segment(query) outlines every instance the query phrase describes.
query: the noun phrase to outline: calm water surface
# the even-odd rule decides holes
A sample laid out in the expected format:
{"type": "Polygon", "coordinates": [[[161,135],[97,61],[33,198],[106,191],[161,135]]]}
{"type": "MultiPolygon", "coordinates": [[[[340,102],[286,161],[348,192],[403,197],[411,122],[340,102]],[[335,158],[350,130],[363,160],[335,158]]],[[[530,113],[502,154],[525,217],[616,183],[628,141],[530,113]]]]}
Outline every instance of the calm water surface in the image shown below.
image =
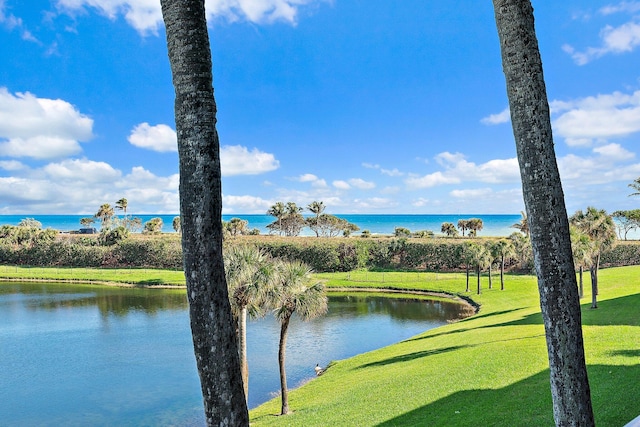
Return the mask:
{"type": "MultiPolygon", "coordinates": [[[[0,425],[41,426],[160,425],[203,425],[201,397],[191,342],[185,291],[112,288],[80,285],[0,283],[0,425]]],[[[355,296],[331,296],[329,313],[325,317],[309,322],[292,322],[288,338],[287,363],[288,383],[291,389],[314,377],[315,363],[325,366],[329,361],[342,359],[405,339],[459,317],[462,307],[458,304],[450,302],[355,296]]],[[[249,406],[253,407],[273,397],[279,389],[277,354],[279,326],[272,316],[250,322],[248,332],[250,379],[249,406]]]]}

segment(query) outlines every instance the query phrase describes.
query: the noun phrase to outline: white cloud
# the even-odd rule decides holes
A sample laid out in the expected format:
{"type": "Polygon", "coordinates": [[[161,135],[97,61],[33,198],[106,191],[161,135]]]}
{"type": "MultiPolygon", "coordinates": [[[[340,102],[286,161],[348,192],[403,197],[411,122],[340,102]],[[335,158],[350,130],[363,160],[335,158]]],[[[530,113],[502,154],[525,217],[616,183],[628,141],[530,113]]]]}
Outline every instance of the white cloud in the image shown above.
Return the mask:
{"type": "Polygon", "coordinates": [[[510,121],[510,111],[509,106],[499,113],[490,115],[481,119],[481,123],[488,125],[494,125],[499,124],[506,123],[510,121]]]}
{"type": "MultiPolygon", "coordinates": [[[[239,21],[248,21],[254,23],[271,23],[277,21],[285,21],[295,25],[300,7],[325,1],[327,0],[205,0],[205,8],[208,21],[220,17],[230,22],[239,21]]],[[[115,19],[120,15],[124,17],[128,23],[142,35],[153,34],[157,35],[162,22],[162,14],[159,0],[58,0],[56,4],[59,10],[64,13],[73,14],[82,13],[88,8],[95,9],[100,13],[110,19],[115,19]]]]}
{"type": "Polygon", "coordinates": [[[410,188],[418,189],[423,188],[428,188],[446,184],[455,184],[460,182],[460,178],[453,176],[448,176],[440,171],[436,172],[419,177],[417,176],[413,176],[406,179],[405,182],[410,188]]]}
{"type": "Polygon", "coordinates": [[[0,25],[4,26],[9,31],[17,30],[21,32],[21,38],[24,40],[39,43],[39,42],[33,35],[25,26],[22,19],[11,14],[5,13],[6,5],[4,0],[0,0],[0,25]]]}
{"type": "Polygon", "coordinates": [[[74,106],[67,102],[59,99],[55,100],[37,97],[29,93],[18,93],[13,95],[5,88],[0,86],[0,156],[11,157],[29,157],[39,159],[53,159],[77,154],[82,151],[79,142],[89,141],[92,137],[93,120],[79,112],[74,106]]]}
{"type": "Polygon", "coordinates": [[[160,152],[177,152],[177,136],[175,131],[169,126],[162,124],[152,126],[145,122],[135,126],[132,130],[128,140],[131,144],[138,147],[160,152]]]}
{"type": "Polygon", "coordinates": [[[76,184],[80,183],[87,184],[106,183],[113,182],[121,178],[121,172],[115,169],[110,165],[104,162],[97,162],[84,159],[70,159],[55,163],[51,163],[45,166],[43,170],[47,176],[58,184],[68,183],[71,182],[76,184]]]}
{"type": "Polygon", "coordinates": [[[603,15],[608,15],[621,12],[632,13],[640,12],[640,2],[634,1],[628,2],[630,1],[624,1],[616,5],[608,5],[600,9],[599,12],[603,15]]]}
{"type": "Polygon", "coordinates": [[[597,47],[589,47],[582,51],[578,51],[571,45],[566,44],[561,48],[571,56],[575,63],[579,65],[584,65],[607,54],[612,53],[617,54],[630,52],[640,45],[640,23],[631,21],[616,27],[606,25],[600,32],[601,46],[597,47]]]}
{"type": "Polygon", "coordinates": [[[230,213],[234,212],[241,213],[255,213],[264,214],[273,204],[273,202],[259,197],[248,195],[241,196],[223,195],[223,213],[230,213]]]}
{"type": "Polygon", "coordinates": [[[8,161],[0,161],[0,169],[2,169],[8,171],[18,171],[23,170],[28,168],[26,165],[21,162],[14,160],[10,160],[8,161]]]}
{"type": "MultiPolygon", "coordinates": [[[[221,146],[220,150],[221,168],[223,176],[245,175],[255,175],[271,171],[279,168],[279,162],[273,154],[263,152],[255,148],[251,151],[240,145],[234,146],[221,146]]],[[[131,144],[138,147],[160,152],[177,152],[177,136],[175,131],[169,126],[162,124],[151,126],[146,122],[138,125],[133,129],[128,139],[131,144]]],[[[316,182],[317,185],[322,183],[316,182]]]]}
{"type": "Polygon", "coordinates": [[[352,205],[362,212],[370,212],[375,210],[386,209],[390,209],[398,206],[398,202],[394,199],[375,197],[364,199],[354,199],[352,205]]]}
{"type": "Polygon", "coordinates": [[[309,183],[314,187],[319,188],[323,188],[327,187],[327,182],[323,179],[318,178],[316,175],[308,173],[309,174],[304,174],[294,179],[297,181],[304,183],[309,183]]]}
{"type": "Polygon", "coordinates": [[[412,202],[412,205],[416,207],[423,207],[428,205],[429,203],[429,199],[422,198],[418,198],[412,202]]]}
{"type": "Polygon", "coordinates": [[[387,169],[383,168],[378,164],[362,163],[362,166],[369,169],[375,169],[380,170],[381,173],[388,176],[394,177],[398,176],[402,176],[405,174],[396,168],[392,169],[387,169]]]}
{"type": "Polygon", "coordinates": [[[250,151],[245,147],[237,145],[235,146],[222,146],[220,155],[221,159],[221,168],[223,176],[245,175],[255,175],[264,173],[275,170],[279,168],[279,162],[273,154],[263,152],[255,148],[250,151]]]}
{"type": "Polygon", "coordinates": [[[597,147],[593,149],[594,152],[602,156],[615,161],[621,161],[633,159],[635,156],[635,154],[627,150],[619,145],[620,144],[612,143],[604,146],[597,147]]]}
{"type": "Polygon", "coordinates": [[[584,146],[592,144],[594,140],[605,140],[609,138],[626,136],[636,132],[640,131],[640,90],[630,94],[617,92],[592,96],[571,101],[555,101],[551,103],[554,113],[559,115],[553,122],[555,133],[565,138],[568,145],[576,146],[584,146]]]}
{"type": "Polygon", "coordinates": [[[460,199],[468,199],[485,198],[494,192],[491,188],[481,188],[479,189],[471,189],[453,190],[449,193],[452,197],[460,199]]]}
{"type": "Polygon", "coordinates": [[[332,183],[334,187],[340,190],[348,190],[352,187],[346,181],[342,180],[336,180],[332,183]]]}
{"type": "MultiPolygon", "coordinates": [[[[348,180],[349,185],[356,188],[363,190],[369,190],[375,188],[375,183],[363,180],[364,179],[358,178],[353,178],[348,180]]],[[[335,187],[335,183],[334,181],[334,185],[335,187]]]]}
{"type": "Polygon", "coordinates": [[[479,165],[472,162],[467,161],[461,153],[442,152],[435,157],[437,163],[443,167],[445,171],[438,171],[422,176],[412,176],[404,181],[412,189],[428,188],[448,184],[456,184],[466,181],[476,181],[497,184],[518,182],[520,177],[519,172],[519,167],[516,158],[504,159],[494,159],[479,165]]]}

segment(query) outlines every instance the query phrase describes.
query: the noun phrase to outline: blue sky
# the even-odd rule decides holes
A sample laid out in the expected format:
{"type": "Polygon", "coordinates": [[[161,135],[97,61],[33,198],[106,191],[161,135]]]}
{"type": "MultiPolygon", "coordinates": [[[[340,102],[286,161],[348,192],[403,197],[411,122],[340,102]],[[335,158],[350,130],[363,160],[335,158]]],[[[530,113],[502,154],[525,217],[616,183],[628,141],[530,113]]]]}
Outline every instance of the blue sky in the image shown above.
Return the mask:
{"type": "MultiPolygon", "coordinates": [[[[222,162],[224,214],[263,213],[276,201],[293,201],[304,207],[316,199],[324,202],[329,213],[517,213],[524,208],[492,6],[490,1],[360,0],[207,0],[222,162]]],[[[178,213],[178,164],[173,115],[173,93],[159,0],[0,0],[0,214],[92,214],[103,204],[127,197],[131,213],[178,213]]],[[[640,175],[640,1],[613,2],[568,0],[561,2],[534,1],[536,24],[551,107],[555,144],[569,214],[590,205],[610,210],[639,208],[640,199],[629,197],[628,184],[640,175]]]]}

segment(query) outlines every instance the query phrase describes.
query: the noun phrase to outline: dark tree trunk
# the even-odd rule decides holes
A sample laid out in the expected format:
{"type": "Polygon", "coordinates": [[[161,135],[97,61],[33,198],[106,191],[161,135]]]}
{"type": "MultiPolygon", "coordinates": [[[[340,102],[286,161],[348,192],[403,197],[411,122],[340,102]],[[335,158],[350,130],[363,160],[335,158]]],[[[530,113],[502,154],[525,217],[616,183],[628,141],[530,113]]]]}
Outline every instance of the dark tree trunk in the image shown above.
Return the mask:
{"type": "Polygon", "coordinates": [[[466,292],[468,292],[470,291],[469,286],[469,278],[470,274],[469,268],[469,264],[466,264],[466,292]]]}
{"type": "Polygon", "coordinates": [[[477,282],[477,294],[480,295],[481,293],[481,270],[479,266],[476,266],[477,282]]]}
{"type": "Polygon", "coordinates": [[[584,294],[583,279],[583,267],[584,266],[580,265],[579,270],[579,298],[583,298],[584,294]]]}
{"type": "Polygon", "coordinates": [[[595,280],[595,284],[594,288],[596,297],[598,294],[599,296],[599,289],[598,276],[600,260],[600,253],[599,251],[596,257],[595,268],[595,276],[594,274],[595,280]]]}
{"type": "Polygon", "coordinates": [[[282,320],[281,326],[279,348],[279,365],[281,388],[281,415],[285,415],[289,414],[288,392],[287,383],[285,363],[286,359],[286,346],[287,332],[290,320],[290,316],[282,320]]]}
{"type": "Polygon", "coordinates": [[[490,262],[488,269],[488,288],[491,289],[492,289],[492,267],[490,262]]]}
{"type": "Polygon", "coordinates": [[[504,290],[504,254],[501,258],[501,263],[500,276],[501,286],[501,290],[504,290]]]}
{"type": "Polygon", "coordinates": [[[493,0],[514,134],[521,174],[524,198],[539,287],[541,309],[545,327],[550,369],[551,390],[555,422],[559,426],[593,426],[594,422],[589,385],[585,363],[578,290],[572,256],[568,222],[561,183],[555,156],[547,96],[534,24],[533,9],[529,0],[493,0]]]}
{"type": "Polygon", "coordinates": [[[239,361],[238,348],[225,279],[222,254],[221,187],[219,144],[216,128],[216,107],[213,94],[210,48],[203,0],[160,0],[166,28],[168,51],[176,97],[175,102],[175,115],[180,167],[180,212],[182,224],[183,259],[194,351],[202,389],[206,421],[209,426],[247,426],[249,421],[239,361]]]}

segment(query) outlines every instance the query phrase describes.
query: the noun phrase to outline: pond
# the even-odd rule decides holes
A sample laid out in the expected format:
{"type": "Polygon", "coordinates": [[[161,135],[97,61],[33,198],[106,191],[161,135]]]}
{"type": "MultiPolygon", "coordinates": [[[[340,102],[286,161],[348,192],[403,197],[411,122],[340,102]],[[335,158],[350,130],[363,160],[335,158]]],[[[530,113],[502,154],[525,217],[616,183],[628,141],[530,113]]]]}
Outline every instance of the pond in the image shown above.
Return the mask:
{"type": "MultiPolygon", "coordinates": [[[[0,283],[0,425],[74,426],[127,425],[203,425],[201,395],[192,349],[185,290],[132,289],[84,285],[19,283],[0,283]]],[[[294,388],[315,376],[314,367],[388,345],[441,325],[464,314],[465,306],[449,301],[419,300],[409,296],[389,298],[371,295],[336,295],[330,296],[328,315],[310,322],[300,322],[294,318],[290,327],[287,349],[287,370],[289,387],[294,388]]],[[[250,321],[248,328],[249,406],[254,407],[275,396],[279,389],[278,364],[277,360],[279,325],[272,316],[250,321]]]]}

